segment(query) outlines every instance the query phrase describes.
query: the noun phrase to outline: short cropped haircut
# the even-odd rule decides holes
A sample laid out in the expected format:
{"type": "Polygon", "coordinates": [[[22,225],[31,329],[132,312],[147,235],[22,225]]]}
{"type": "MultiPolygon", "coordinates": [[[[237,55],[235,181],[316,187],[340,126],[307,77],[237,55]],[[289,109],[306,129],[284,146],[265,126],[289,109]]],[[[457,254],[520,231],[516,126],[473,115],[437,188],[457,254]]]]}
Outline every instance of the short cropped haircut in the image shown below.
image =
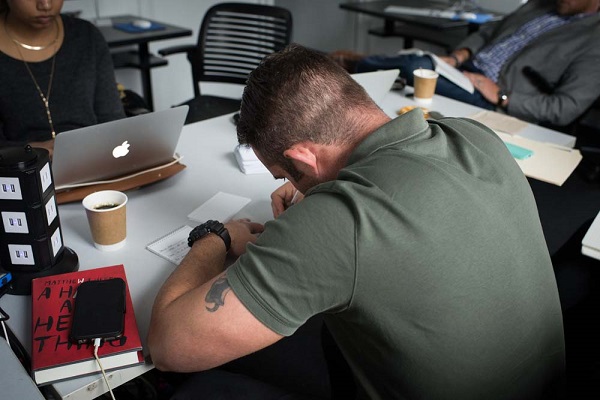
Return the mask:
{"type": "Polygon", "coordinates": [[[258,67],[250,74],[243,96],[237,131],[239,143],[249,145],[258,151],[268,164],[276,163],[283,166],[289,164],[282,153],[295,144],[304,141],[310,141],[321,144],[344,144],[356,140],[356,134],[361,124],[361,113],[374,109],[381,111],[362,87],[341,67],[326,55],[292,43],[281,51],[265,57],[258,67]]]}

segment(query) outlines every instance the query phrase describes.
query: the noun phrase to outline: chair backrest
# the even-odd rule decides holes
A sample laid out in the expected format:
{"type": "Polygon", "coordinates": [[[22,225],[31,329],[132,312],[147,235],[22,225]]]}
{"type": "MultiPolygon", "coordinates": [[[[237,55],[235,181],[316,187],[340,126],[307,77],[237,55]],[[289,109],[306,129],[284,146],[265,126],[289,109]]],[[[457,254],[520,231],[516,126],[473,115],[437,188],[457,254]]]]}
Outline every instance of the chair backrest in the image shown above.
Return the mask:
{"type": "Polygon", "coordinates": [[[282,49],[290,43],[292,30],[292,15],[288,10],[280,7],[245,3],[221,3],[210,8],[204,17],[200,29],[196,51],[189,55],[194,80],[195,96],[199,95],[198,83],[202,81],[220,82],[244,84],[250,72],[256,68],[263,57],[267,55],[282,49]]]}

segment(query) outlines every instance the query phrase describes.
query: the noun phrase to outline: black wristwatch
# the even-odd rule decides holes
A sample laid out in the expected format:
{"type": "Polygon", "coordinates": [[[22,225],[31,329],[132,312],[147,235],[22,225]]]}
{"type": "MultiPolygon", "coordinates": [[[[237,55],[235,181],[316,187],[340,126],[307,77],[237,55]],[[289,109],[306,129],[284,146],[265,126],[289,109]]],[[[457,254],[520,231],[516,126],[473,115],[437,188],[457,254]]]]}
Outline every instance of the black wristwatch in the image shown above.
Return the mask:
{"type": "Polygon", "coordinates": [[[217,234],[224,242],[226,247],[226,251],[228,252],[230,248],[231,244],[231,238],[228,231],[223,224],[218,221],[214,220],[210,220],[195,227],[190,233],[188,237],[188,243],[189,247],[193,246],[194,242],[198,240],[211,233],[217,234]]]}
{"type": "Polygon", "coordinates": [[[500,107],[504,108],[508,99],[508,93],[501,89],[498,92],[498,101],[496,105],[499,107],[500,107]]]}

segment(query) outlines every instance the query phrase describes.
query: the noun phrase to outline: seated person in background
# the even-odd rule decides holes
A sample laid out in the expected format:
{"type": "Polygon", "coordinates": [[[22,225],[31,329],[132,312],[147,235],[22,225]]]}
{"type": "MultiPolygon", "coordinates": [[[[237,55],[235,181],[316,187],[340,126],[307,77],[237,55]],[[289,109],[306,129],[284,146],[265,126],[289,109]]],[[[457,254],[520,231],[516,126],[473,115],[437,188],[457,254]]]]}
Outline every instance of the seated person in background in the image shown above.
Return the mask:
{"type": "Polygon", "coordinates": [[[0,146],[14,145],[27,143],[53,151],[53,137],[61,132],[125,117],[116,85],[111,57],[106,43],[100,32],[89,22],[59,14],[63,5],[63,0],[0,0],[0,126],[0,146]]]}
{"type": "MultiPolygon", "coordinates": [[[[548,399],[558,395],[564,371],[564,346],[561,310],[553,271],[530,186],[503,143],[489,128],[468,119],[448,118],[428,122],[418,110],[391,120],[348,73],[327,56],[294,44],[266,58],[247,79],[237,128],[239,143],[250,145],[275,178],[286,178],[306,196],[264,226],[244,220],[232,221],[196,238],[189,253],[160,289],[154,303],[148,337],[149,350],[156,368],[178,372],[207,370],[270,345],[291,334],[313,315],[321,314],[356,377],[359,398],[488,399],[548,399]],[[226,269],[226,253],[238,259],[226,269]]],[[[272,199],[291,205],[294,189],[272,199]]]]}
{"type": "MultiPolygon", "coordinates": [[[[437,81],[436,93],[488,109],[500,108],[510,115],[532,122],[563,126],[570,124],[589,107],[600,94],[600,69],[597,64],[600,59],[600,16],[598,12],[600,0],[531,0],[498,23],[486,25],[463,41],[448,57],[441,57],[448,63],[464,71],[477,90],[472,95],[442,77],[437,81]]],[[[402,77],[412,86],[412,71],[418,67],[432,68],[433,64],[428,56],[399,55],[395,56],[370,56],[357,62],[357,73],[380,69],[400,68],[402,77]]]]}

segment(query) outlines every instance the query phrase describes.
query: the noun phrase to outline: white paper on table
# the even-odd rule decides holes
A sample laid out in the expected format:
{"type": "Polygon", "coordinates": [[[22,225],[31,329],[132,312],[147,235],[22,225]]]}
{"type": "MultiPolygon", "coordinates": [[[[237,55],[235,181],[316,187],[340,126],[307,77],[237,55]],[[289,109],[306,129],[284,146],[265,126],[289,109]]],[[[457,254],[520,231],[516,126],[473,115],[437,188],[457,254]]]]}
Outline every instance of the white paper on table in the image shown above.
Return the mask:
{"type": "Polygon", "coordinates": [[[514,117],[504,114],[492,111],[488,111],[484,110],[468,117],[469,118],[477,121],[487,126],[494,131],[499,131],[513,135],[517,134],[527,127],[527,123],[514,117]]]}
{"type": "Polygon", "coordinates": [[[203,223],[209,220],[217,220],[224,223],[227,222],[245,206],[251,201],[251,199],[244,197],[222,192],[219,192],[197,208],[188,215],[188,218],[195,221],[203,223]]]}

